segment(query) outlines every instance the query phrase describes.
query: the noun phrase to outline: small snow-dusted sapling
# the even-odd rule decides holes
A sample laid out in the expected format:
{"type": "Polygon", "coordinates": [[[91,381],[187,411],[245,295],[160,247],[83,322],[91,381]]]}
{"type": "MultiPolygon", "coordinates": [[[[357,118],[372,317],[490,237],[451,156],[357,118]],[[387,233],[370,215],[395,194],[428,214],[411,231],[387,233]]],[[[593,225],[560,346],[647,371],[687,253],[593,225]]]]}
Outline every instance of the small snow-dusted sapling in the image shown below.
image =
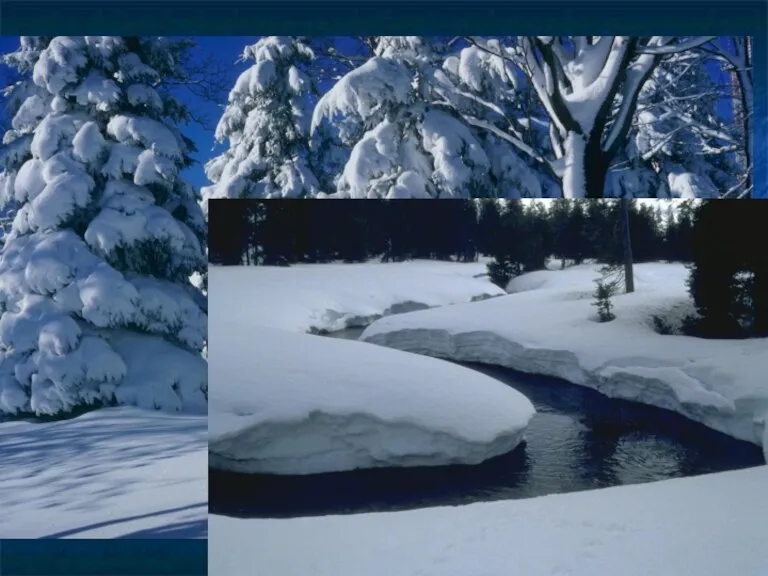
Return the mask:
{"type": "Polygon", "coordinates": [[[615,319],[611,298],[614,294],[615,288],[612,284],[607,283],[603,280],[598,280],[596,283],[596,289],[594,295],[595,300],[592,305],[596,307],[598,311],[598,317],[600,322],[608,322],[615,319]]]}

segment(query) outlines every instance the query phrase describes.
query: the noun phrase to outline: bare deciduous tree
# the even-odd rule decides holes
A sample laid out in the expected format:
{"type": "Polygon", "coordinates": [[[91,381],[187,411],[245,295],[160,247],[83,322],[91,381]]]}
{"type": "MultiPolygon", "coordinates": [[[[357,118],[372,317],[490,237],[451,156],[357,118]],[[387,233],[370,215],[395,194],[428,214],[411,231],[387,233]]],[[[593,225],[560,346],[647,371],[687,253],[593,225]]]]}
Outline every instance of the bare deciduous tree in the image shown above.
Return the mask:
{"type": "Polygon", "coordinates": [[[513,134],[505,135],[506,139],[522,151],[545,163],[562,182],[563,196],[572,198],[604,196],[605,179],[611,162],[626,143],[637,107],[638,97],[643,86],[663,58],[691,50],[713,41],[714,37],[679,37],[663,36],[641,37],[617,36],[526,36],[517,38],[515,45],[507,49],[502,49],[484,39],[469,37],[470,42],[519,66],[529,78],[550,121],[550,138],[553,157],[544,157],[527,147],[513,134]]]}

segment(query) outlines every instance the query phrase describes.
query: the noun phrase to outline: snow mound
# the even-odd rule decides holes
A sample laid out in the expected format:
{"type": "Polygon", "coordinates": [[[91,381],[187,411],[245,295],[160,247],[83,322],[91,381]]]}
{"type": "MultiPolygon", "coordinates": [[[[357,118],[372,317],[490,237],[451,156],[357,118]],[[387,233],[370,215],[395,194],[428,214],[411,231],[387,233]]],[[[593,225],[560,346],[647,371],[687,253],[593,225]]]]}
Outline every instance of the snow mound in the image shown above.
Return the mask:
{"type": "Polygon", "coordinates": [[[686,199],[699,198],[719,198],[720,192],[716,186],[707,175],[688,172],[676,171],[672,171],[668,176],[669,189],[673,197],[686,199]]]}
{"type": "Polygon", "coordinates": [[[535,410],[531,402],[520,393],[485,375],[448,363],[360,343],[251,327],[216,319],[210,332],[209,369],[215,381],[209,404],[209,462],[212,467],[252,473],[307,474],[375,467],[474,464],[516,448],[535,410]]]}
{"type": "Polygon", "coordinates": [[[227,267],[211,266],[209,270],[209,300],[214,317],[246,322],[250,324],[301,332],[314,331],[336,331],[355,326],[365,326],[377,317],[391,313],[405,303],[419,304],[423,307],[438,306],[466,302],[480,298],[503,295],[504,291],[485,278],[485,263],[458,263],[427,261],[414,261],[402,263],[382,263],[299,265],[288,267],[227,267]],[[254,290],[258,290],[258,298],[254,297],[254,290]]]}
{"type": "Polygon", "coordinates": [[[767,339],[723,341],[657,334],[652,327],[652,315],[689,300],[685,286],[686,270],[683,265],[645,264],[636,266],[636,293],[614,296],[616,320],[606,323],[597,322],[591,305],[595,279],[600,276],[596,267],[587,264],[562,271],[541,271],[522,276],[509,284],[510,295],[501,298],[387,317],[372,323],[361,336],[362,340],[402,350],[442,358],[499,365],[526,372],[554,376],[598,390],[607,396],[666,408],[736,438],[763,445],[763,421],[768,411],[768,389],[765,385],[765,368],[768,364],[767,339]]]}

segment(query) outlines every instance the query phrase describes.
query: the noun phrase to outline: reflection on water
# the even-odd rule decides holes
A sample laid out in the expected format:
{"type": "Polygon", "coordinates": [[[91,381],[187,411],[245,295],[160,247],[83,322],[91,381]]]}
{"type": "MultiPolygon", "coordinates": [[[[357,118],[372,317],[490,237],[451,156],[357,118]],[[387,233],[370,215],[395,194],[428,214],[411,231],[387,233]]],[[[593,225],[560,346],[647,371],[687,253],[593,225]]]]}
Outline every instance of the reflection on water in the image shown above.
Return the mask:
{"type": "Polygon", "coordinates": [[[763,463],[762,451],[757,446],[725,436],[668,411],[624,401],[609,399],[592,390],[556,379],[522,374],[508,369],[466,364],[505,383],[529,397],[538,412],[527,430],[525,442],[512,452],[474,466],[454,466],[378,469],[304,476],[246,475],[209,470],[209,505],[211,513],[252,517],[284,517],[408,509],[429,506],[462,504],[479,501],[520,498],[642,482],[757,466],[763,463]]]}

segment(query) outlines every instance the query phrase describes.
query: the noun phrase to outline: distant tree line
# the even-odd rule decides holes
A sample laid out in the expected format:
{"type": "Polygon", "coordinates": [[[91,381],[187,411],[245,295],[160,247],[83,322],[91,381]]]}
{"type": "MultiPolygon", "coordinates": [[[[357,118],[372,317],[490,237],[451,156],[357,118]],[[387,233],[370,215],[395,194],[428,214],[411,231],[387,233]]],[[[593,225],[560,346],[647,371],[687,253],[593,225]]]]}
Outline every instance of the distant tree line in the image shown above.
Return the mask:
{"type": "MultiPolygon", "coordinates": [[[[482,256],[492,257],[488,266],[491,279],[503,286],[514,275],[543,268],[550,257],[560,258],[562,267],[592,259],[612,266],[622,265],[623,253],[620,201],[599,199],[577,201],[560,199],[539,201],[471,200],[440,201],[401,200],[319,201],[293,200],[270,201],[240,200],[211,201],[209,227],[210,262],[221,265],[289,265],[297,263],[361,262],[374,258],[390,261],[425,259],[470,262],[482,256]]],[[[730,201],[629,203],[629,233],[634,262],[665,261],[690,263],[689,289],[699,314],[687,322],[685,331],[710,338],[768,336],[768,201],[730,201]]]]}
{"type": "MultiPolygon", "coordinates": [[[[374,258],[390,261],[425,259],[470,262],[483,255],[503,261],[518,273],[542,268],[549,257],[561,258],[564,265],[595,259],[608,263],[619,263],[622,257],[619,224],[619,202],[614,200],[579,200],[554,199],[522,202],[511,200],[458,200],[435,202],[417,200],[283,201],[226,200],[212,201],[209,210],[210,262],[222,265],[288,265],[296,263],[361,262],[374,258]]],[[[692,203],[657,201],[654,206],[632,201],[629,210],[630,230],[635,261],[690,261],[693,208],[692,203]]]]}

